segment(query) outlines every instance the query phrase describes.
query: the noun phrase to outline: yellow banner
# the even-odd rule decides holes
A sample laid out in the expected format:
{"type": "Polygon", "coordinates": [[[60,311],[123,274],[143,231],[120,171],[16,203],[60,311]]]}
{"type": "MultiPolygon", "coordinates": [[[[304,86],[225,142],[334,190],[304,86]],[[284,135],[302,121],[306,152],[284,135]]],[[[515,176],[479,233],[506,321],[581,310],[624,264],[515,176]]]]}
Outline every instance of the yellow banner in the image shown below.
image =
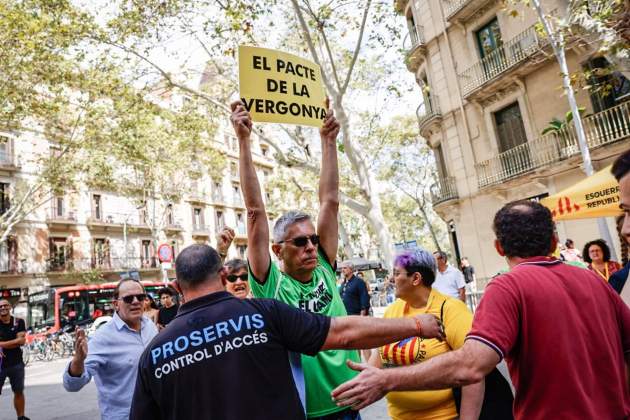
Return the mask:
{"type": "Polygon", "coordinates": [[[622,213],[619,207],[619,184],[610,172],[611,166],[608,166],[573,186],[553,195],[541,200],[542,204],[550,209],[555,221],[614,216],[618,216],[622,213]]]}
{"type": "Polygon", "coordinates": [[[326,114],[325,101],[326,97],[322,82],[320,67],[314,63],[294,55],[275,50],[263,48],[246,46],[239,46],[239,86],[241,99],[250,113],[253,121],[283,123],[321,127],[326,114]]]}

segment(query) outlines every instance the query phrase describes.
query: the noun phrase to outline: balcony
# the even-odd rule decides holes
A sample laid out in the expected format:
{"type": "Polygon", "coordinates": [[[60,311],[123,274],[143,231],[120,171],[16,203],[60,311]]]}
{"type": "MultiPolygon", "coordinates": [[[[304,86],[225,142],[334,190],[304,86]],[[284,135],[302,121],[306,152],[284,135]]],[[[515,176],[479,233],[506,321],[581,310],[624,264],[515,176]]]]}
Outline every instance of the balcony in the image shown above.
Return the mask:
{"type": "Polygon", "coordinates": [[[171,223],[167,223],[167,224],[164,229],[167,233],[175,233],[182,232],[183,228],[182,224],[178,221],[174,221],[171,223]]]}
{"type": "Polygon", "coordinates": [[[242,196],[238,195],[235,195],[233,198],[233,206],[239,208],[245,208],[244,203],[242,196]]]}
{"type": "Polygon", "coordinates": [[[19,165],[13,153],[4,150],[0,150],[0,170],[7,172],[14,172],[19,169],[19,165]]]}
{"type": "Polygon", "coordinates": [[[492,52],[458,75],[463,97],[467,99],[481,99],[512,83],[511,79],[504,76],[522,76],[539,67],[547,59],[542,50],[548,43],[536,30],[534,25],[527,29],[492,52]],[[539,55],[539,59],[532,59],[539,55]]]}
{"type": "Polygon", "coordinates": [[[46,222],[48,226],[52,229],[56,228],[59,229],[67,229],[77,224],[77,217],[74,211],[63,212],[60,216],[58,209],[53,208],[49,217],[46,218],[46,222]]]}
{"type": "Polygon", "coordinates": [[[125,271],[130,269],[143,270],[156,270],[160,268],[156,257],[145,258],[132,255],[127,257],[120,257],[108,258],[104,256],[95,256],[91,258],[84,258],[66,259],[52,258],[47,261],[47,272],[80,272],[92,270],[97,270],[105,272],[114,272],[125,271]]]}
{"type": "Polygon", "coordinates": [[[207,194],[205,192],[193,191],[188,194],[187,202],[191,202],[196,203],[206,204],[209,202],[209,198],[207,194]]]}
{"type": "Polygon", "coordinates": [[[193,224],[192,229],[192,236],[195,237],[208,237],[211,235],[212,231],[211,227],[207,225],[199,224],[193,224]]]}
{"type": "Polygon", "coordinates": [[[447,21],[466,21],[471,17],[481,8],[491,1],[489,0],[446,0],[444,3],[444,13],[447,21]]]}
{"type": "Polygon", "coordinates": [[[434,125],[438,125],[442,122],[442,117],[439,105],[439,101],[435,97],[425,97],[423,103],[417,108],[416,113],[418,119],[419,129],[421,136],[426,137],[430,136],[431,129],[434,125]]]}
{"type": "Polygon", "coordinates": [[[87,225],[90,230],[97,231],[118,231],[122,232],[126,229],[128,233],[137,232],[150,233],[151,229],[146,220],[141,220],[140,214],[110,213],[99,212],[101,213],[92,212],[88,214],[87,225]]]}
{"type": "Polygon", "coordinates": [[[454,177],[447,177],[443,178],[438,178],[437,182],[431,186],[431,190],[432,202],[434,206],[450,200],[456,199],[458,198],[458,194],[454,177]]]}
{"type": "Polygon", "coordinates": [[[403,44],[403,48],[405,52],[405,63],[409,71],[415,73],[418,69],[424,59],[426,52],[426,46],[424,38],[423,27],[415,25],[410,28],[409,32],[405,38],[403,44]]]}
{"type": "MultiPolygon", "coordinates": [[[[572,123],[568,126],[557,132],[551,133],[513,148],[490,159],[481,162],[475,165],[478,179],[479,188],[495,185],[520,176],[529,172],[567,159],[580,154],[576,134],[572,123]]],[[[622,140],[630,138],[630,102],[626,102],[614,107],[590,116],[583,118],[583,122],[587,143],[590,150],[622,140]]]]}
{"type": "Polygon", "coordinates": [[[225,205],[225,199],[223,195],[223,194],[215,192],[212,197],[213,201],[213,204],[222,206],[225,205]]]}

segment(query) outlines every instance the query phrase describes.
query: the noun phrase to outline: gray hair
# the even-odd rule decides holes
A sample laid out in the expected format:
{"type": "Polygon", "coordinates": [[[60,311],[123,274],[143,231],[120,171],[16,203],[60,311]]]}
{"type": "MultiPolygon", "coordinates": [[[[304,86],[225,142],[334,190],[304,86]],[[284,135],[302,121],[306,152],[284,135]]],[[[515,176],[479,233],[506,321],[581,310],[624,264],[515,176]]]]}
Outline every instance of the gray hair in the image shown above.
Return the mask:
{"type": "Polygon", "coordinates": [[[446,262],[448,261],[448,258],[446,253],[442,251],[435,251],[434,254],[440,257],[446,262]]]}
{"type": "Polygon", "coordinates": [[[341,267],[344,268],[349,268],[353,270],[354,270],[354,265],[352,261],[346,260],[341,263],[341,267]]]}
{"type": "Polygon", "coordinates": [[[300,211],[294,210],[286,213],[281,216],[275,223],[273,230],[273,239],[274,243],[279,243],[285,240],[286,238],[287,231],[289,227],[296,223],[308,220],[310,221],[311,219],[310,215],[300,211]]]}

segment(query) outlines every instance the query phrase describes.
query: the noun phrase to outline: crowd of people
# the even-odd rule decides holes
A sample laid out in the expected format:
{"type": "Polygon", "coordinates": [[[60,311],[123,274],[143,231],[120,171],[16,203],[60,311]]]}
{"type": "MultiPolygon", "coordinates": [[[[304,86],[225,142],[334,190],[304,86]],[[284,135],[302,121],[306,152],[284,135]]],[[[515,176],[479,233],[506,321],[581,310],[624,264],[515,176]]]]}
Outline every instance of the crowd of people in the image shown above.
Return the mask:
{"type": "MultiPolygon", "coordinates": [[[[457,269],[443,251],[406,250],[395,257],[388,286],[392,296],[382,318],[370,317],[369,287],[350,261],[340,263],[342,282],[337,284],[339,181],[336,140],[340,126],[330,109],[320,131],[322,160],[319,182],[319,212],[316,218],[299,210],[285,213],[270,227],[251,153],[252,120],[240,100],[232,104],[231,120],[239,145],[239,171],[247,215],[248,260],[224,260],[234,234],[229,228],[217,239],[217,249],[197,243],[182,250],[175,260],[176,281],[159,292],[160,309],[138,281],[124,278],[114,290],[114,318],[88,339],[80,329],[76,335],[75,354],[63,373],[64,388],[76,392],[94,377],[102,419],[273,419],[360,420],[359,410],[386,396],[389,414],[394,419],[630,419],[630,321],[628,269],[611,260],[609,245],[599,239],[586,243],[581,254],[570,239],[555,258],[558,240],[550,210],[533,200],[508,203],[496,213],[493,224],[496,253],[505,258],[510,270],[490,280],[474,315],[466,305],[466,292],[477,282],[474,269],[465,257],[457,269]],[[496,367],[505,359],[509,376],[496,367]],[[598,307],[596,314],[584,309],[598,307]]],[[[617,159],[612,171],[620,183],[621,206],[625,213],[619,234],[630,240],[630,150],[617,159]]],[[[8,314],[5,301],[0,301],[0,344],[6,354],[23,340],[23,328],[8,314]],[[12,325],[15,335],[11,342],[4,331],[12,325]]],[[[23,372],[4,370],[0,371],[11,379],[17,415],[24,416],[23,372]]]]}

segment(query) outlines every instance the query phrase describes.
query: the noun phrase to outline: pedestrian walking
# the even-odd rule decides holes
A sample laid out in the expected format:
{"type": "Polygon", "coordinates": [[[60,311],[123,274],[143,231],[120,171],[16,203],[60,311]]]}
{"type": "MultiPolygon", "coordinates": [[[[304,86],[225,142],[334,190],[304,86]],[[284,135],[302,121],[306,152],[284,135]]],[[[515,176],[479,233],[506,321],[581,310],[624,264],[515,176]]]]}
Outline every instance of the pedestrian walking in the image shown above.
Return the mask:
{"type": "Polygon", "coordinates": [[[160,307],[158,315],[158,322],[157,324],[160,331],[165,328],[176,315],[179,307],[179,305],[174,302],[174,299],[177,295],[176,291],[169,287],[164,287],[158,291],[158,295],[162,306],[160,307]]]}
{"type": "Polygon", "coordinates": [[[493,225],[496,237],[495,247],[499,255],[506,257],[510,271],[495,278],[486,288],[474,317],[472,329],[460,349],[434,358],[430,361],[398,369],[381,370],[363,365],[352,365],[362,372],[358,377],[336,389],[332,395],[342,405],[360,409],[382,397],[385,393],[397,390],[423,390],[466,385],[479,382],[505,357],[515,387],[514,414],[516,419],[536,420],[559,419],[621,419],[630,417],[630,396],[626,366],[627,355],[630,351],[630,310],[610,287],[590,271],[569,265],[548,256],[557,245],[554,223],[550,211],[539,203],[523,200],[505,205],[495,216],[493,225]],[[596,316],[585,315],[584,308],[597,308],[596,316]]]}
{"type": "MultiPolygon", "coordinates": [[[[306,311],[331,316],[345,316],[346,311],[336,284],[335,263],[338,241],[339,180],[336,140],[340,127],[331,109],[328,109],[320,133],[322,152],[321,171],[319,179],[319,199],[320,203],[316,229],[310,215],[298,210],[285,213],[274,223],[271,249],[278,259],[279,265],[271,260],[269,246],[270,239],[269,224],[251,152],[252,119],[242,103],[238,101],[231,104],[232,114],[230,118],[239,142],[240,179],[248,216],[247,230],[248,244],[247,252],[250,271],[250,283],[254,297],[274,298],[306,311]]],[[[346,364],[347,360],[360,361],[357,351],[322,351],[313,357],[301,356],[306,386],[307,416],[312,419],[357,419],[361,416],[356,411],[335,405],[330,398],[330,392],[338,385],[357,375],[346,364]]]]}
{"type": "Polygon", "coordinates": [[[305,418],[305,412],[290,362],[290,352],[304,353],[313,357],[325,350],[372,347],[410,336],[443,337],[440,324],[433,315],[421,314],[411,319],[375,320],[362,317],[340,317],[332,318],[299,310],[274,299],[238,299],[226,291],[227,274],[216,251],[208,245],[197,244],[187,247],[176,258],[177,285],[183,294],[185,302],[169,327],[160,333],[142,355],[130,416],[131,420],[161,419],[166,420],[189,419],[250,420],[284,419],[297,420],[305,418]]]}
{"type": "Polygon", "coordinates": [[[14,396],[13,401],[14,406],[18,420],[29,420],[25,415],[25,400],[24,391],[25,369],[21,347],[25,344],[25,339],[26,329],[24,320],[15,317],[11,315],[12,307],[9,301],[5,299],[0,299],[0,394],[7,378],[9,378],[10,385],[14,396]]]}
{"type": "Polygon", "coordinates": [[[463,273],[448,263],[446,252],[437,251],[433,254],[437,264],[438,271],[437,269],[436,277],[433,288],[448,296],[458,298],[464,302],[466,302],[465,286],[466,284],[463,273]]]}
{"type": "Polygon", "coordinates": [[[75,354],[63,373],[63,385],[68,392],[76,392],[83,388],[94,377],[96,384],[101,415],[102,420],[128,420],[138,369],[138,361],[145,347],[158,333],[156,325],[143,314],[143,303],[146,298],[145,289],[139,281],[131,279],[120,280],[113,292],[115,312],[111,320],[97,330],[90,338],[89,343],[84,330],[78,328],[75,339],[75,354]]]}
{"type": "Polygon", "coordinates": [[[341,263],[341,269],[343,278],[343,282],[341,288],[341,296],[348,315],[355,315],[368,316],[370,307],[370,297],[364,280],[354,273],[354,267],[351,261],[346,261],[341,263]]]}

